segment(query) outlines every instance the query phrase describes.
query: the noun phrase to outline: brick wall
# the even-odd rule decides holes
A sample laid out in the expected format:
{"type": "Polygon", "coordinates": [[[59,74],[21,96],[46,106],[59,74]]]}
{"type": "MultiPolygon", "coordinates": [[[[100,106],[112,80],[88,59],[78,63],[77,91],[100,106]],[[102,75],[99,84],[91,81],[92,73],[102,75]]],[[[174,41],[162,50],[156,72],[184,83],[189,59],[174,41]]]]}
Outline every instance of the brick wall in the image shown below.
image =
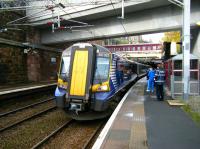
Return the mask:
{"type": "Polygon", "coordinates": [[[22,49],[18,47],[4,46],[0,45],[0,84],[9,84],[26,82],[28,81],[27,78],[27,65],[26,60],[27,56],[24,54],[22,49]]]}
{"type": "MultiPolygon", "coordinates": [[[[0,44],[0,86],[5,85],[21,83],[32,82],[32,81],[37,82],[43,81],[54,80],[56,79],[57,70],[59,65],[60,54],[51,52],[45,52],[39,49],[34,49],[27,53],[24,53],[24,48],[2,44],[0,44]],[[56,58],[56,63],[52,62],[51,63],[51,58],[56,58]]],[[[10,40],[22,42],[36,43],[40,43],[40,34],[38,30],[36,29],[26,27],[22,26],[20,31],[13,30],[9,30],[5,32],[0,33],[0,38],[8,39],[10,40]]],[[[12,12],[1,12],[0,19],[0,27],[3,27],[8,22],[23,16],[23,14],[12,12]]]]}
{"type": "Polygon", "coordinates": [[[0,27],[4,28],[7,27],[8,29],[8,31],[0,33],[0,37],[3,38],[17,41],[21,41],[21,42],[25,41],[26,37],[26,32],[28,29],[27,27],[23,26],[24,27],[14,26],[6,26],[6,22],[7,23],[14,20],[19,18],[22,17],[23,17],[23,13],[18,11],[16,12],[10,12],[4,11],[6,12],[1,12],[0,15],[0,27]],[[21,27],[21,30],[17,30],[9,29],[10,28],[15,28],[20,29],[21,27]]]}
{"type": "Polygon", "coordinates": [[[28,79],[32,81],[47,81],[56,80],[57,78],[57,72],[59,67],[60,59],[60,54],[55,53],[47,52],[36,50],[32,51],[30,51],[27,56],[28,57],[27,62],[28,75],[28,79]],[[53,61],[50,60],[52,59],[53,61]],[[57,61],[54,61],[55,60],[57,61]]]}

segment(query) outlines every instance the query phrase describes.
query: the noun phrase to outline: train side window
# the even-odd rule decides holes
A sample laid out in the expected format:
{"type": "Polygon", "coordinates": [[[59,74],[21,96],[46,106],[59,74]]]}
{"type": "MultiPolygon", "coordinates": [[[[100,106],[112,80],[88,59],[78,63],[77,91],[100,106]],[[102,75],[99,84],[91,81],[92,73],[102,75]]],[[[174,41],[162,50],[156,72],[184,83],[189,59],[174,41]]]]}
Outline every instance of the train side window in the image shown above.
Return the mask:
{"type": "Polygon", "coordinates": [[[69,74],[69,69],[70,61],[70,57],[68,56],[66,57],[62,57],[62,59],[60,73],[61,78],[66,79],[68,78],[69,74]]]}
{"type": "Polygon", "coordinates": [[[137,74],[137,64],[133,64],[132,67],[132,72],[135,74],[137,74]]]}

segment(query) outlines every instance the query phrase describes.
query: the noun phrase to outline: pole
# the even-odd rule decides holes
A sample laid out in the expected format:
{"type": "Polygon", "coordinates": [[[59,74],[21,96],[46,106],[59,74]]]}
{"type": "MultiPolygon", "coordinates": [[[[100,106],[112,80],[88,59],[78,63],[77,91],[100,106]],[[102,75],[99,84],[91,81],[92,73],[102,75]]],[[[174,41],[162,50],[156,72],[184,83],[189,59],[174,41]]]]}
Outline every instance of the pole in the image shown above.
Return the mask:
{"type": "Polygon", "coordinates": [[[122,0],[122,14],[121,19],[124,19],[124,0],[122,0]]]}
{"type": "Polygon", "coordinates": [[[183,67],[184,65],[183,70],[183,77],[184,87],[183,98],[186,102],[188,100],[189,96],[189,87],[190,71],[190,0],[184,0],[184,12],[183,17],[184,15],[183,32],[184,36],[183,37],[183,67]]]}

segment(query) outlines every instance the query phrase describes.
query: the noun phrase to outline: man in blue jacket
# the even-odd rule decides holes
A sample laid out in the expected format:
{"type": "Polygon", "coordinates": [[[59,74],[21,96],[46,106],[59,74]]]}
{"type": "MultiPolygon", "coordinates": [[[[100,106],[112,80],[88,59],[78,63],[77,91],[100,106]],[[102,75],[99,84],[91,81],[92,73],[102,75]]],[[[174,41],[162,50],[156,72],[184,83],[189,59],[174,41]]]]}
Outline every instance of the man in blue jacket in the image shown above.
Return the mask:
{"type": "Polygon", "coordinates": [[[155,70],[151,67],[148,72],[147,76],[148,80],[147,85],[147,92],[150,92],[150,90],[153,94],[154,90],[154,82],[155,74],[155,70]]]}
{"type": "Polygon", "coordinates": [[[163,67],[163,66],[162,62],[161,64],[158,64],[156,71],[155,76],[156,90],[157,100],[162,101],[164,100],[164,93],[163,88],[165,80],[165,71],[163,67]]]}

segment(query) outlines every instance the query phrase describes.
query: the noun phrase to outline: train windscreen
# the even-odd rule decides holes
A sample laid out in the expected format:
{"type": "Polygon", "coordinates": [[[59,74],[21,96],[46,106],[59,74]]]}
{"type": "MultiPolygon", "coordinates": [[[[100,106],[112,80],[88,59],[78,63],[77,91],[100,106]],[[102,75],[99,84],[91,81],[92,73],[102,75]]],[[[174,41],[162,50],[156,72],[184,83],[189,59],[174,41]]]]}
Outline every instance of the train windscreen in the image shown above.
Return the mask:
{"type": "Polygon", "coordinates": [[[96,64],[96,69],[94,79],[94,84],[100,83],[104,82],[108,80],[109,72],[109,64],[110,66],[109,61],[110,60],[109,57],[97,57],[96,64]]]}
{"type": "Polygon", "coordinates": [[[69,69],[70,61],[70,57],[68,56],[64,57],[62,57],[61,67],[60,72],[60,76],[63,80],[67,81],[69,74],[69,69]]]}

